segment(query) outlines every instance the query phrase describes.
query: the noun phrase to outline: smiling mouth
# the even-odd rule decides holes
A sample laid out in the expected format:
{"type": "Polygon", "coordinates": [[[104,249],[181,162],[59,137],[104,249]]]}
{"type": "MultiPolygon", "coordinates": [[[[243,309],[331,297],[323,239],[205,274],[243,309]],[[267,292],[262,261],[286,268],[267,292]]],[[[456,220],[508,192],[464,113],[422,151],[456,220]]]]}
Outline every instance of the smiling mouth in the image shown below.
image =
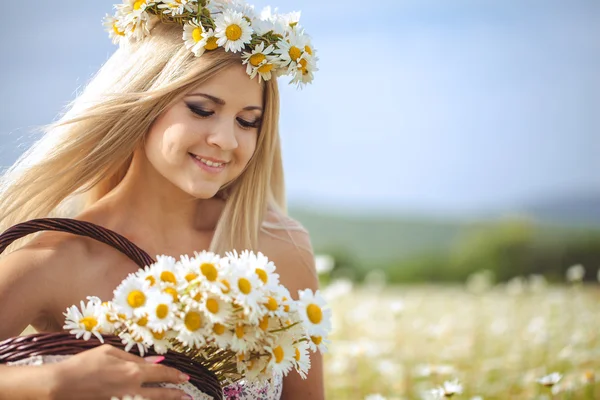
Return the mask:
{"type": "Polygon", "coordinates": [[[227,162],[220,162],[201,157],[191,153],[189,153],[192,157],[204,164],[210,167],[216,168],[220,168],[228,164],[227,162]]]}

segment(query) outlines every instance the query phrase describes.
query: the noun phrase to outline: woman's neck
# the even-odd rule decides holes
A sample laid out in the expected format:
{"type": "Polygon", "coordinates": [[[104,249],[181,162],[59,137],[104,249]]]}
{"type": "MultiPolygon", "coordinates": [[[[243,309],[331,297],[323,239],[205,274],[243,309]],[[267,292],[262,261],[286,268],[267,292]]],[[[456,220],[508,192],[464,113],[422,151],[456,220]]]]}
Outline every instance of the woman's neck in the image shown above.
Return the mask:
{"type": "Polygon", "coordinates": [[[201,199],[194,198],[166,179],[152,168],[144,167],[138,158],[134,156],[130,168],[122,181],[109,193],[82,213],[82,217],[123,234],[133,240],[143,238],[147,242],[150,231],[152,239],[148,246],[159,247],[163,244],[169,247],[176,247],[178,243],[187,243],[190,237],[200,235],[212,235],[225,205],[225,201],[219,198],[201,199]]]}

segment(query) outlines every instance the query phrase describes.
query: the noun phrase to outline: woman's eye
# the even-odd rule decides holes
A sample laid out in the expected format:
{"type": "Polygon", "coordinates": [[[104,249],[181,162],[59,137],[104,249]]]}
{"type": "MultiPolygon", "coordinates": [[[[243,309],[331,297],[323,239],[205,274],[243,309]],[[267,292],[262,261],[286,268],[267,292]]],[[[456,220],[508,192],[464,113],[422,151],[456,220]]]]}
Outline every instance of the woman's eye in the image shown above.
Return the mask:
{"type": "Polygon", "coordinates": [[[205,110],[201,108],[187,104],[188,108],[194,113],[201,117],[208,117],[214,114],[214,112],[205,110]]]}
{"type": "Polygon", "coordinates": [[[238,118],[237,120],[240,125],[244,128],[250,129],[251,128],[258,128],[260,125],[260,120],[252,121],[254,122],[247,121],[241,118],[238,118]]]}

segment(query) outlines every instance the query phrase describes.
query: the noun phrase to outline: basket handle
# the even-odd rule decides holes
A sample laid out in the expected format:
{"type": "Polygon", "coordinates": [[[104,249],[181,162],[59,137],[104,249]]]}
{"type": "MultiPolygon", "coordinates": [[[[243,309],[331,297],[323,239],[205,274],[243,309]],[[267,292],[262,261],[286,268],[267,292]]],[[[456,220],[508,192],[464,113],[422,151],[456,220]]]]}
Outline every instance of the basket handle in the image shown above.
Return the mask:
{"type": "Polygon", "coordinates": [[[0,254],[14,241],[32,233],[40,231],[56,231],[65,232],[88,237],[104,243],[118,250],[127,256],[141,268],[153,264],[154,260],[144,251],[125,237],[115,232],[103,227],[90,222],[83,221],[65,218],[43,218],[28,221],[12,226],[0,235],[0,254]]]}

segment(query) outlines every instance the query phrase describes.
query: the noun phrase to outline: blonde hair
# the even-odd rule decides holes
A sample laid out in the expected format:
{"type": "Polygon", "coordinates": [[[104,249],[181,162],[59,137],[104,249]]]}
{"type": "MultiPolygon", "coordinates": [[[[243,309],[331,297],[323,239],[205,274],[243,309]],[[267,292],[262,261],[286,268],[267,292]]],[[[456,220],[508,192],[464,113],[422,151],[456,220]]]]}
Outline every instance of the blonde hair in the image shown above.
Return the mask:
{"type": "MultiPolygon", "coordinates": [[[[123,178],[129,167],[135,149],[143,139],[154,120],[174,102],[195,86],[205,81],[234,63],[241,63],[240,55],[225,52],[220,49],[206,53],[200,58],[194,57],[181,41],[179,25],[159,23],[153,28],[152,35],[140,42],[122,45],[105,64],[59,120],[45,130],[45,135],[31,148],[3,175],[0,186],[0,231],[25,220],[50,216],[61,217],[72,217],[111,191],[123,178]]],[[[234,249],[257,249],[258,238],[267,210],[275,212],[281,222],[268,227],[288,229],[285,200],[283,170],[278,126],[279,112],[279,96],[276,79],[264,82],[264,113],[255,154],[241,176],[228,189],[228,198],[215,232],[210,250],[220,253],[234,249]]]]}

